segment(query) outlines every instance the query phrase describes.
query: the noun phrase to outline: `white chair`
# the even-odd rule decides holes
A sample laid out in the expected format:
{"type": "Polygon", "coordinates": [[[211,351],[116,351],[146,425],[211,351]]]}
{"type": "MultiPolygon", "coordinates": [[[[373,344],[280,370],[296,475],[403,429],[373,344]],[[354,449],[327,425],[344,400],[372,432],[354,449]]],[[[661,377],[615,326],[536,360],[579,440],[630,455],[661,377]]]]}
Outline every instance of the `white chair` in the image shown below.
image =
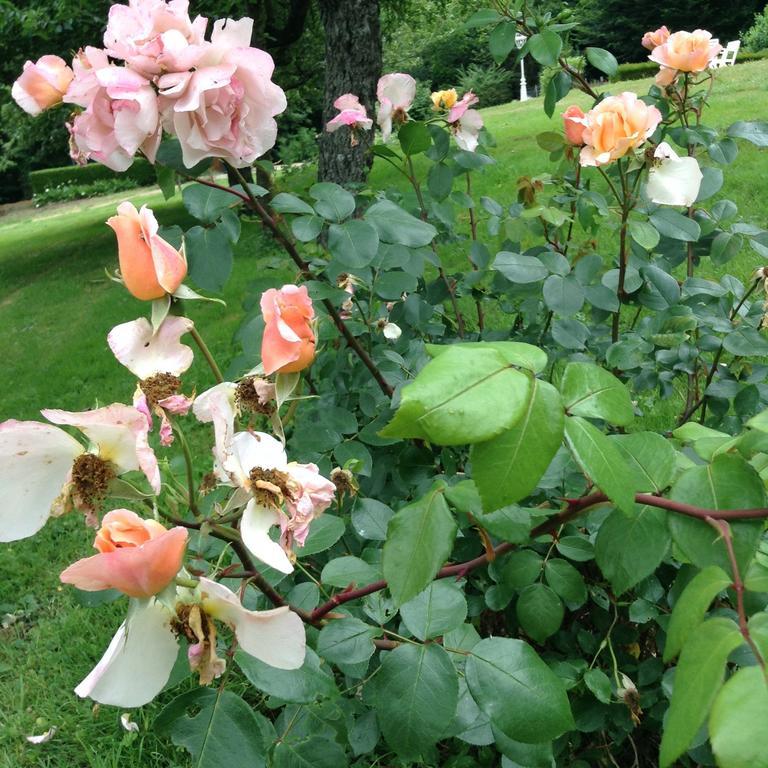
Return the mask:
{"type": "Polygon", "coordinates": [[[730,41],[710,64],[710,68],[714,69],[723,67],[724,66],[731,66],[735,64],[736,58],[741,44],[739,40],[730,41]]]}

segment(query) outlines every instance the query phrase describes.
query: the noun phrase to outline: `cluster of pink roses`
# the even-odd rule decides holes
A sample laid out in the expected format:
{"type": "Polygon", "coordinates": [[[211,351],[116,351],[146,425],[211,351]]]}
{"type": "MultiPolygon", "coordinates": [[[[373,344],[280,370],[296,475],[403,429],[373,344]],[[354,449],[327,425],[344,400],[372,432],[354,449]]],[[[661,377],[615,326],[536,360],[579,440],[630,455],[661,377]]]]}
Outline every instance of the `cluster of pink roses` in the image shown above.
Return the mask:
{"type": "Polygon", "coordinates": [[[12,94],[17,103],[32,115],[63,102],[80,107],[69,124],[73,158],[82,163],[92,158],[117,171],[127,170],[139,150],[153,162],[164,130],[179,138],[187,168],[208,157],[221,157],[239,168],[250,164],[274,145],[277,129],[274,117],[287,108],[283,90],[270,80],[275,66],[268,53],[250,46],[253,20],[216,20],[209,41],[204,38],[208,22],[204,17],[189,18],[187,0],[129,0],[129,5],[112,5],[103,41],[104,48],[87,47],[76,54],[70,67],[59,56],[45,55],[35,63],[27,61],[22,74],[13,85],[12,94]]]}
{"type": "MultiPolygon", "coordinates": [[[[416,82],[412,76],[402,73],[391,73],[380,77],[377,86],[378,105],[376,118],[384,143],[390,138],[394,127],[407,122],[408,112],[416,96],[416,82]]],[[[483,126],[483,121],[479,112],[470,108],[478,102],[478,97],[470,91],[459,100],[455,89],[432,93],[433,108],[446,111],[445,121],[453,133],[460,148],[467,151],[474,151],[477,147],[479,134],[483,126]]],[[[370,130],[374,124],[356,95],[348,93],[336,98],[334,106],[339,112],[326,126],[327,132],[333,132],[344,126],[349,126],[352,147],[358,143],[357,134],[360,130],[370,130]]]]}

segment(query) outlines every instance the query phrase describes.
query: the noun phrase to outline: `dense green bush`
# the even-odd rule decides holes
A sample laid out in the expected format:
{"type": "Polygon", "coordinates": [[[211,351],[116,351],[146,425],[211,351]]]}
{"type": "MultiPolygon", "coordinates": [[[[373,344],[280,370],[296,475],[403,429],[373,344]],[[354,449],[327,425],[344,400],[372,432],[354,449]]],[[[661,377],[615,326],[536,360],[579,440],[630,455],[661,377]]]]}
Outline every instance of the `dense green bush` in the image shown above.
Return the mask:
{"type": "Polygon", "coordinates": [[[768,48],[768,5],[761,13],[756,14],[753,25],[743,34],[742,39],[743,45],[750,51],[756,52],[763,51],[768,48]]]}
{"type": "Polygon", "coordinates": [[[129,179],[135,182],[134,186],[149,185],[154,183],[156,178],[154,167],[145,160],[137,159],[129,169],[123,173],[119,174],[102,165],[95,163],[90,163],[84,166],[75,165],[48,169],[30,172],[29,180],[32,191],[35,197],[52,189],[68,185],[90,185],[98,181],[116,179],[129,179]]]}
{"type": "Polygon", "coordinates": [[[136,188],[139,184],[136,180],[128,177],[119,177],[115,178],[100,179],[90,184],[64,184],[46,189],[40,193],[34,195],[33,200],[36,207],[41,207],[51,203],[90,198],[136,188]]]}
{"type": "Polygon", "coordinates": [[[475,64],[471,64],[465,68],[460,68],[459,73],[458,88],[461,93],[472,91],[478,96],[483,106],[492,106],[510,101],[513,97],[514,86],[512,72],[495,66],[486,66],[475,64]]]}

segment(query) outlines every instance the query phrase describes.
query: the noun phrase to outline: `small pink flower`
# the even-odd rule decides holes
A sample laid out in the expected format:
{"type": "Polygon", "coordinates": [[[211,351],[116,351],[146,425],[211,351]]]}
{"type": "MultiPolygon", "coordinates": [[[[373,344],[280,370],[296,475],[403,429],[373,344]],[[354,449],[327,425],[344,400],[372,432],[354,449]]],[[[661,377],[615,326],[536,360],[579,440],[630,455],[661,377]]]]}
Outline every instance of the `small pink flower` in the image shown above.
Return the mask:
{"type": "Polygon", "coordinates": [[[581,108],[576,105],[572,105],[562,114],[566,141],[573,146],[583,146],[584,142],[585,120],[584,122],[585,115],[581,108]]]}
{"type": "Polygon", "coordinates": [[[478,103],[480,99],[471,91],[469,91],[458,101],[452,106],[448,113],[447,120],[448,123],[455,123],[461,120],[461,119],[470,107],[478,103]]]}
{"type": "Polygon", "coordinates": [[[146,598],[158,594],[172,581],[181,568],[187,541],[187,530],[181,526],[168,530],[155,520],[144,520],[130,510],[119,509],[106,513],[93,545],[100,554],[79,560],[61,573],[61,581],[86,591],[98,591],[108,589],[116,589],[131,597],[146,598]]]}
{"type": "Polygon", "coordinates": [[[483,125],[483,119],[479,112],[469,108],[479,102],[478,97],[471,91],[464,94],[461,100],[457,101],[449,110],[446,120],[451,128],[458,146],[465,151],[475,151],[478,145],[478,138],[483,125]]]}
{"type": "Polygon", "coordinates": [[[669,30],[665,25],[654,31],[645,32],[641,42],[642,46],[649,50],[652,50],[658,46],[663,45],[670,36],[669,30]]]}
{"type": "Polygon", "coordinates": [[[63,59],[54,55],[45,55],[34,63],[30,61],[25,62],[22,75],[13,83],[11,93],[13,98],[22,109],[33,116],[62,102],[64,94],[73,78],[73,72],[63,59]]]}
{"type": "Polygon", "coordinates": [[[260,304],[265,322],[265,329],[262,342],[262,362],[265,374],[298,372],[309,366],[313,361],[315,354],[315,336],[312,324],[315,316],[313,306],[306,286],[285,285],[280,289],[269,289],[262,295],[260,304]]]}
{"type": "Polygon", "coordinates": [[[416,82],[411,75],[400,73],[391,73],[380,77],[377,86],[377,96],[379,103],[377,115],[377,121],[382,133],[382,139],[385,143],[391,135],[393,124],[399,125],[407,121],[407,112],[415,99],[416,91],[416,82]]]}
{"type": "Polygon", "coordinates": [[[353,147],[358,143],[356,134],[360,129],[369,130],[373,124],[372,119],[368,118],[366,108],[359,101],[358,97],[352,94],[344,94],[335,100],[334,107],[339,110],[339,114],[330,120],[325,127],[327,132],[333,132],[344,126],[350,127],[351,143],[353,147]]]}
{"type": "Polygon", "coordinates": [[[303,547],[309,532],[310,523],[331,505],[335,497],[336,487],[331,481],[320,475],[318,466],[314,464],[299,464],[291,461],[285,468],[297,485],[294,496],[286,499],[286,509],[290,515],[280,517],[281,537],[284,548],[291,550],[294,542],[303,547]]]}

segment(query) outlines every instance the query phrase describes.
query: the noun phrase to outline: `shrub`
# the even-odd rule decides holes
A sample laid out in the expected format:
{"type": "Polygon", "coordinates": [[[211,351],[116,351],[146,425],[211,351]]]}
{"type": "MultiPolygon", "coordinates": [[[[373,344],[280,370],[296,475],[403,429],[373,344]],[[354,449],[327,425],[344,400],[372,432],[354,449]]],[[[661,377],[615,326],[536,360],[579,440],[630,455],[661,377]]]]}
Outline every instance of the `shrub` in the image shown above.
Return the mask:
{"type": "Polygon", "coordinates": [[[100,164],[92,163],[82,166],[77,165],[34,171],[29,174],[29,180],[32,192],[36,196],[42,194],[51,189],[68,185],[90,185],[100,180],[130,179],[135,182],[134,186],[150,185],[156,181],[155,169],[147,160],[137,159],[129,169],[121,174],[115,172],[100,164]]]}
{"type": "Polygon", "coordinates": [[[136,180],[128,177],[119,177],[98,180],[90,184],[64,184],[44,190],[34,195],[33,200],[37,208],[56,202],[90,198],[136,188],[140,185],[136,180]]]}
{"type": "Polygon", "coordinates": [[[513,77],[511,71],[493,66],[486,66],[475,64],[471,64],[459,70],[458,90],[461,94],[468,91],[472,91],[479,97],[481,106],[492,106],[510,101],[513,97],[513,77]]]}
{"type": "Polygon", "coordinates": [[[744,47],[753,52],[759,52],[768,49],[768,4],[762,13],[756,14],[752,25],[742,36],[742,40],[744,47]]]}

